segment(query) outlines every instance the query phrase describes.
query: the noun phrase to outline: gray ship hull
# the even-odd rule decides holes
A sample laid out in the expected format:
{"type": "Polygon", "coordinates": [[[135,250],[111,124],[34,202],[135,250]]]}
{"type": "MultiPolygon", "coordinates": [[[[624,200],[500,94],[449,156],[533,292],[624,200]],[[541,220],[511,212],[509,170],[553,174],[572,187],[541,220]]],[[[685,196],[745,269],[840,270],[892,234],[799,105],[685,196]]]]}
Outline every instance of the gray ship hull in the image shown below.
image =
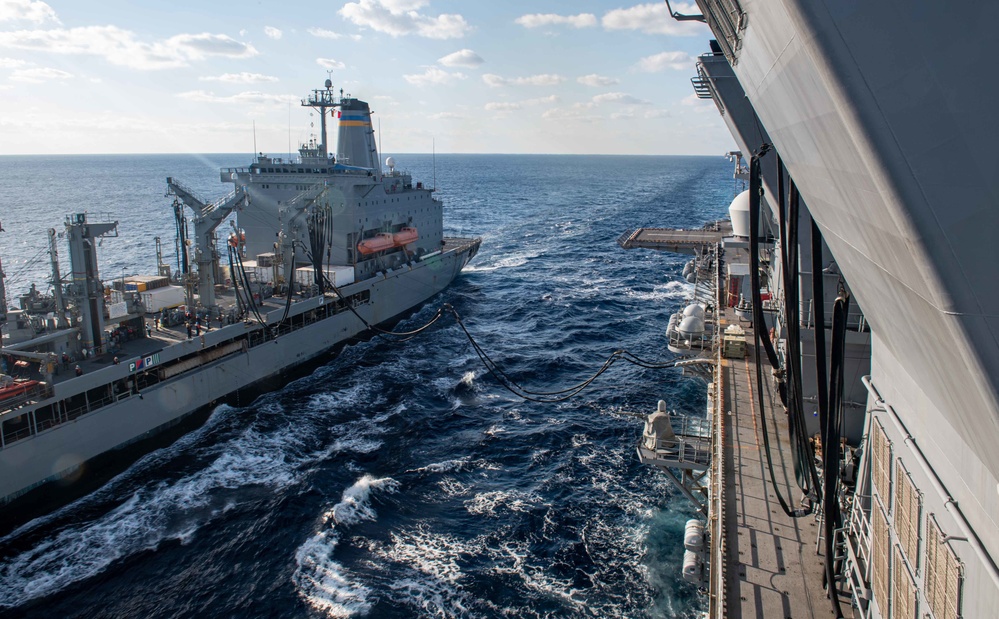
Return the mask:
{"type": "Polygon", "coordinates": [[[842,273],[863,309],[872,331],[868,440],[883,447],[865,451],[864,475],[858,483],[856,521],[848,537],[856,603],[866,617],[923,615],[992,617],[999,602],[999,449],[999,292],[999,247],[991,237],[999,222],[999,181],[989,167],[999,134],[990,106],[997,93],[996,81],[982,74],[983,61],[992,51],[998,5],[981,2],[907,4],[789,0],[779,2],[698,0],[756,115],[802,195],[842,273]],[[946,603],[939,587],[946,581],[946,603]]]}
{"type": "MultiPolygon", "coordinates": [[[[451,239],[441,254],[341,288],[343,296],[371,295],[369,300],[354,307],[359,316],[347,309],[307,325],[309,313],[337,301],[334,294],[293,303],[286,325],[274,339],[248,339],[248,333],[264,331],[259,323],[240,323],[207,332],[199,337],[167,347],[158,353],[157,367],[164,367],[204,349],[221,351],[225,355],[168,378],[137,394],[127,394],[116,401],[0,448],[0,469],[9,472],[0,478],[0,502],[6,503],[48,482],[70,478],[93,459],[153,435],[234,392],[251,387],[316,358],[366,331],[368,326],[389,322],[423,303],[446,288],[478,250],[478,239],[451,239]]],[[[56,384],[52,399],[37,403],[40,408],[132,374],[126,362],[56,384]]],[[[269,325],[278,323],[285,312],[276,309],[266,317],[269,325]]]]}

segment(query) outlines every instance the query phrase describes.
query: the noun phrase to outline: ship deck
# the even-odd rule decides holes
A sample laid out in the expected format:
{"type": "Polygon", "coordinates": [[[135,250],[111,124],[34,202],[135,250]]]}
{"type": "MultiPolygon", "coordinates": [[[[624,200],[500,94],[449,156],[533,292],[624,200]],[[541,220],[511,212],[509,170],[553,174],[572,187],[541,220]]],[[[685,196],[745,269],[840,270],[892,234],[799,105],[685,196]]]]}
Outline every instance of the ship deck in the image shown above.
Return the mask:
{"type": "MultiPolygon", "coordinates": [[[[722,505],[723,544],[724,608],[716,608],[714,616],[730,618],[798,619],[833,615],[824,587],[824,557],[815,551],[819,525],[814,515],[791,519],[782,510],[769,479],[761,432],[760,416],[765,414],[776,480],[791,509],[799,507],[800,492],[795,482],[788,438],[788,422],[770,380],[764,379],[765,409],[757,400],[752,326],[738,318],[730,308],[722,314],[721,329],[736,322],[746,329],[747,355],[744,359],[722,358],[721,363],[723,398],[723,490],[722,505]]],[[[843,610],[849,614],[849,600],[843,598],[843,610]]]]}
{"type": "MultiPolygon", "coordinates": [[[[116,356],[122,362],[157,352],[173,344],[187,340],[187,330],[185,324],[156,328],[154,318],[148,315],[143,319],[148,328],[149,336],[121,342],[120,347],[114,351],[83,359],[75,359],[65,366],[60,362],[58,372],[52,376],[53,385],[75,377],[74,367],[79,365],[84,375],[111,365],[116,356]]],[[[262,300],[258,308],[262,314],[284,308],[285,297],[271,297],[262,300]]],[[[235,296],[229,292],[218,296],[219,304],[225,308],[235,306],[235,296]]],[[[202,333],[218,330],[220,326],[217,320],[212,320],[210,325],[202,327],[202,333]]],[[[236,330],[240,334],[245,333],[245,329],[241,327],[236,330]]],[[[293,303],[301,301],[301,298],[294,298],[293,303]]],[[[225,325],[223,328],[234,325],[225,325]]]]}
{"type": "Polygon", "coordinates": [[[625,232],[618,240],[618,244],[625,249],[642,248],[660,250],[684,254],[697,254],[708,248],[712,248],[725,237],[732,235],[733,231],[731,221],[725,220],[719,220],[708,224],[700,229],[642,228],[625,232]]]}
{"type": "MultiPolygon", "coordinates": [[[[155,353],[173,344],[184,341],[188,338],[185,324],[170,326],[163,325],[157,330],[153,315],[145,315],[144,320],[149,336],[121,342],[116,350],[84,359],[73,358],[69,364],[58,363],[56,372],[52,377],[52,383],[57,384],[75,377],[75,366],[79,365],[84,375],[104,368],[111,364],[116,356],[122,362],[155,353]]],[[[445,253],[465,251],[481,241],[476,237],[444,237],[441,252],[445,253]]],[[[284,309],[286,301],[284,296],[262,298],[258,306],[259,312],[265,316],[270,312],[284,309]]],[[[226,312],[236,307],[235,293],[231,290],[217,292],[217,302],[226,312]]],[[[216,319],[202,325],[202,333],[228,327],[233,325],[220,326],[216,319]]],[[[245,328],[239,327],[233,331],[235,336],[245,334],[245,328]]],[[[292,300],[294,304],[308,299],[295,295],[292,300]]],[[[33,372],[29,377],[38,379],[42,378],[37,372],[33,372]]]]}

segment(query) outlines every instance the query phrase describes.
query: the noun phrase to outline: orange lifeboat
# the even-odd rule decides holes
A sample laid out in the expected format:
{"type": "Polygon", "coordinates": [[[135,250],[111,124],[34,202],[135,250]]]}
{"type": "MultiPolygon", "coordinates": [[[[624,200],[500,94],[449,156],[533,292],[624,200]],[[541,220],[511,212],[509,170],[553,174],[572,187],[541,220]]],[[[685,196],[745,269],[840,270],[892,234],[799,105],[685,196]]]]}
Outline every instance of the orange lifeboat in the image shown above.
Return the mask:
{"type": "Polygon", "coordinates": [[[368,255],[389,249],[395,246],[395,242],[391,233],[380,233],[372,237],[362,241],[357,245],[358,252],[364,255],[368,255]]]}
{"type": "Polygon", "coordinates": [[[0,389],[0,400],[4,400],[15,396],[22,395],[40,383],[38,380],[29,380],[27,381],[23,381],[15,382],[7,386],[0,389]]]}
{"type": "Polygon", "coordinates": [[[417,229],[413,227],[404,227],[398,232],[393,234],[394,245],[400,247],[416,241],[419,237],[417,229]]]}

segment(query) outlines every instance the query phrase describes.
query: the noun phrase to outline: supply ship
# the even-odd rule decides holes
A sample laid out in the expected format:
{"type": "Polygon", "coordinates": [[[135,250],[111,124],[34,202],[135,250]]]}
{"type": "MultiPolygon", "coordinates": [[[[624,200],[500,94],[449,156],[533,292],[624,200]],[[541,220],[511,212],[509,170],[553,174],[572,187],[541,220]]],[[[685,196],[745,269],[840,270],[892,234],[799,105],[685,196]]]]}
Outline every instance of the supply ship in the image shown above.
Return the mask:
{"type": "Polygon", "coordinates": [[[49,229],[53,294],[43,294],[35,285],[19,299],[20,308],[8,308],[0,276],[0,324],[3,328],[0,387],[0,506],[25,505],[85,478],[92,462],[113,462],[135,443],[157,435],[186,417],[249,389],[259,390],[293,368],[320,359],[350,340],[384,330],[448,286],[477,252],[481,239],[444,237],[442,204],[430,189],[398,169],[390,156],[381,167],[367,102],[334,91],[331,79],[301,103],[320,112],[321,135],[300,148],[297,162],[260,155],[247,167],[221,169],[220,180],[235,187],[216,201],[204,200],[177,179],[167,178],[167,195],[172,197],[182,264],[176,274],[164,262],[157,237],[158,274],[102,279],[97,252],[103,238],[117,236],[118,222],[94,213],[74,212],[66,218],[63,230],[49,229]],[[70,275],[63,277],[58,257],[61,238],[69,245],[70,275]],[[327,145],[327,116],[339,123],[336,154],[327,145]]]}
{"type": "Polygon", "coordinates": [[[697,97],[713,101],[737,143],[736,176],[749,186],[731,205],[731,221],[699,230],[642,229],[623,234],[620,244],[694,254],[688,273],[700,284],[688,307],[667,326],[670,349],[708,363],[708,419],[696,429],[667,413],[665,402],[647,420],[638,456],[666,471],[699,513],[687,524],[684,577],[702,588],[709,617],[806,617],[923,618],[994,617],[999,606],[999,351],[999,247],[992,237],[999,221],[997,176],[988,169],[999,131],[988,108],[999,86],[980,71],[991,51],[999,6],[980,2],[890,4],[809,0],[697,0],[698,15],[667,9],[677,20],[704,22],[715,35],[692,80],[697,97]]]}

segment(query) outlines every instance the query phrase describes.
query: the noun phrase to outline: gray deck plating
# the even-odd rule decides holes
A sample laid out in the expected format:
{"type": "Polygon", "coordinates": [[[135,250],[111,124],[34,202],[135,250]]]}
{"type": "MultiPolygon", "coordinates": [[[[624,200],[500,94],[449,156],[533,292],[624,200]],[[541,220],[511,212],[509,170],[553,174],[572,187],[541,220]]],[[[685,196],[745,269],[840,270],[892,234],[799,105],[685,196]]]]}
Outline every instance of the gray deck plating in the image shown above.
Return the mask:
{"type": "MultiPolygon", "coordinates": [[[[765,413],[757,402],[754,363],[755,346],[749,345],[746,359],[723,359],[721,366],[725,441],[723,462],[725,483],[723,509],[724,540],[713,542],[725,544],[723,554],[724,566],[711,566],[726,573],[724,608],[717,608],[715,616],[731,618],[799,618],[832,616],[832,611],[823,586],[823,556],[815,552],[818,524],[812,516],[794,519],[784,515],[770,484],[762,444],[760,415],[766,414],[777,484],[795,508],[800,494],[795,485],[787,440],[787,420],[768,381],[764,381],[765,413]]],[[[729,309],[724,315],[723,325],[738,322],[738,317],[729,309]]],[[[747,331],[747,342],[753,342],[752,328],[740,322],[747,331]]],[[[845,601],[844,611],[849,609],[849,601],[845,601]]]]}
{"type": "Polygon", "coordinates": [[[732,235],[731,221],[720,221],[710,224],[702,229],[686,230],[663,228],[642,228],[626,232],[619,238],[618,243],[623,249],[643,248],[690,254],[702,248],[714,247],[723,237],[732,235]]]}

